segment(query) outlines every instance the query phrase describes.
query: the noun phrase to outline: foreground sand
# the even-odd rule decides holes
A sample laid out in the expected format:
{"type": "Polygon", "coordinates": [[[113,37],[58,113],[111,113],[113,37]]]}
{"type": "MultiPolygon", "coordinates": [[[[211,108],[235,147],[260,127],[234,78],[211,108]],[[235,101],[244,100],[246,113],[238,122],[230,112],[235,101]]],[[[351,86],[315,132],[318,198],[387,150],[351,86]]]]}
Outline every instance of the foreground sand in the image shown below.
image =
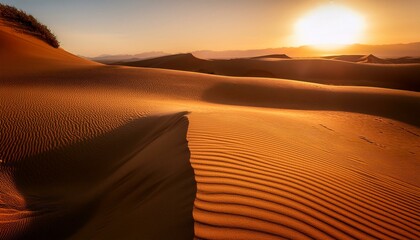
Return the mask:
{"type": "Polygon", "coordinates": [[[236,78],[163,70],[103,66],[80,59],[61,50],[53,49],[30,37],[14,33],[3,27],[0,31],[0,42],[9,44],[7,48],[1,48],[0,109],[0,239],[15,239],[33,237],[43,238],[102,239],[191,239],[195,236],[199,239],[310,239],[417,239],[420,235],[420,180],[418,176],[420,169],[420,122],[416,114],[420,106],[420,93],[407,91],[365,87],[337,87],[293,81],[256,78],[236,78]]]}

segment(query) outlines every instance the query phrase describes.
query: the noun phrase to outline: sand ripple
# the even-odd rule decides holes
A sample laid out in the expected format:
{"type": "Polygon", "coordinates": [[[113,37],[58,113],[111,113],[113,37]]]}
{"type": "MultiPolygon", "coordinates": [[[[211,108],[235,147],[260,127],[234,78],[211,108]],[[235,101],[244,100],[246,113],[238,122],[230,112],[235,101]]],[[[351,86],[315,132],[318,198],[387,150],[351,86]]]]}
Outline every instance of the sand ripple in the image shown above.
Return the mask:
{"type": "Polygon", "coordinates": [[[188,136],[192,153],[191,160],[195,171],[198,188],[194,211],[196,237],[206,239],[373,239],[417,239],[420,235],[420,207],[419,188],[360,167],[343,164],[345,156],[326,153],[327,147],[316,148],[296,142],[286,136],[281,136],[282,131],[261,131],[263,122],[259,122],[257,131],[252,127],[253,121],[237,120],[233,117],[226,121],[197,117],[200,125],[191,129],[188,136]]]}

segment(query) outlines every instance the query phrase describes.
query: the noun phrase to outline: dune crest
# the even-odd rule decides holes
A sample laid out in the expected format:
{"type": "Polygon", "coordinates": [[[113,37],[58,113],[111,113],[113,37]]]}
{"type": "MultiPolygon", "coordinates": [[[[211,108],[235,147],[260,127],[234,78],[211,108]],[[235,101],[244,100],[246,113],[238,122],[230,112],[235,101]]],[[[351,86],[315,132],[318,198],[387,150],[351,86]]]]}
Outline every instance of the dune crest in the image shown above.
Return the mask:
{"type": "Polygon", "coordinates": [[[389,63],[388,61],[377,57],[371,54],[364,56],[359,59],[358,62],[365,63],[375,63],[384,64],[389,63]]]}
{"type": "Polygon", "coordinates": [[[266,55],[249,58],[252,59],[256,59],[270,61],[270,60],[273,61],[285,59],[290,59],[292,58],[285,54],[273,54],[269,55],[266,55]]]}
{"type": "Polygon", "coordinates": [[[372,55],[362,56],[357,55],[351,56],[339,56],[323,58],[313,58],[291,59],[285,55],[273,55],[250,58],[222,60],[206,60],[195,57],[191,54],[183,54],[181,55],[174,55],[139,61],[119,63],[114,63],[117,65],[169,69],[221,75],[229,76],[250,77],[263,77],[284,79],[288,79],[332,85],[357,86],[366,86],[407,90],[414,91],[420,91],[420,84],[418,80],[420,73],[420,63],[414,64],[384,64],[389,62],[389,60],[380,59],[372,55]]]}

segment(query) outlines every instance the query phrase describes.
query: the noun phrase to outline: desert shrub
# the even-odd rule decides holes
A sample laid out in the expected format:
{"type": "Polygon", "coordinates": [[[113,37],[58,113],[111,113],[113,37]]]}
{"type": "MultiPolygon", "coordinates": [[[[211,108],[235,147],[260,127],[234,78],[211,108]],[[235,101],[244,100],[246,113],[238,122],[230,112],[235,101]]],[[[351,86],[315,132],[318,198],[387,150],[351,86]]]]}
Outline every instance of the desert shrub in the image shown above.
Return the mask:
{"type": "Polygon", "coordinates": [[[0,19],[4,20],[8,24],[12,26],[16,30],[21,31],[25,33],[30,34],[42,40],[50,45],[55,48],[59,48],[59,42],[54,34],[50,30],[48,27],[41,23],[35,18],[31,15],[25,12],[14,7],[3,4],[0,3],[0,19]]]}

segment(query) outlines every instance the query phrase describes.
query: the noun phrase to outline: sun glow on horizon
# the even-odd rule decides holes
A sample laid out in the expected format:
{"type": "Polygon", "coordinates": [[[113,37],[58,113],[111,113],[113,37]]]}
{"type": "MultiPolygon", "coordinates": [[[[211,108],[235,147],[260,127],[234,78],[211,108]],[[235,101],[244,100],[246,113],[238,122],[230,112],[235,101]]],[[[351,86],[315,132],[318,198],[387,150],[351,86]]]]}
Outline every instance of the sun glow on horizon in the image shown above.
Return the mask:
{"type": "Polygon", "coordinates": [[[318,48],[329,49],[340,48],[347,45],[357,43],[361,40],[363,31],[365,27],[365,23],[363,17],[357,13],[347,8],[330,4],[315,9],[297,21],[295,25],[295,38],[298,45],[310,45],[318,48]]]}

